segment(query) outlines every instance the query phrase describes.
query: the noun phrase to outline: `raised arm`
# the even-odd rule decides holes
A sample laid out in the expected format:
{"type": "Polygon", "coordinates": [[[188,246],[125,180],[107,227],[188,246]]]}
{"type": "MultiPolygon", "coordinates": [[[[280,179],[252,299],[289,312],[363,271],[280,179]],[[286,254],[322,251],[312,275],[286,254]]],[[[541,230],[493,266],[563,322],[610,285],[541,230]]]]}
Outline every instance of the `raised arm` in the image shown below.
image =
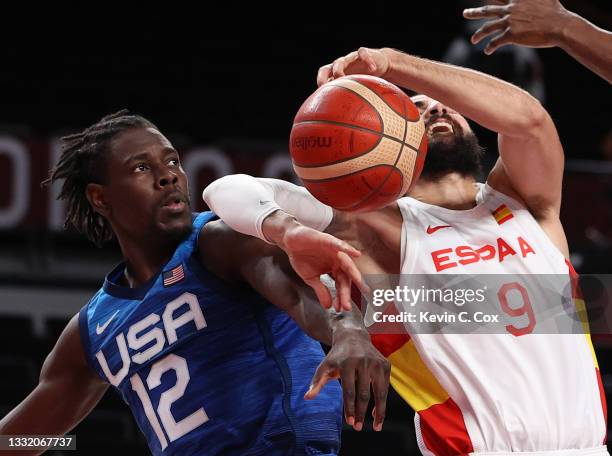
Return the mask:
{"type": "MultiPolygon", "coordinates": [[[[373,346],[363,324],[360,312],[354,305],[349,312],[326,311],[319,305],[311,289],[294,273],[285,255],[280,249],[253,237],[243,235],[232,230],[222,221],[209,222],[203,229],[199,241],[203,264],[213,273],[229,282],[238,284],[245,282],[276,306],[289,314],[308,336],[332,347],[330,351],[315,373],[310,390],[305,397],[309,399],[315,397],[326,382],[333,378],[341,378],[344,395],[346,421],[357,430],[361,430],[370,396],[370,383],[375,397],[376,417],[373,428],[380,430],[385,416],[386,398],[389,382],[390,364],[373,346]]],[[[326,286],[333,288],[328,277],[326,286]]]]}
{"type": "Polygon", "coordinates": [[[549,115],[535,98],[519,88],[496,78],[473,70],[416,57],[391,49],[375,49],[362,48],[320,68],[318,76],[319,85],[346,74],[365,73],[382,77],[398,85],[429,96],[488,129],[497,132],[501,160],[495,168],[490,180],[500,184],[500,190],[505,191],[510,187],[509,192],[520,197],[528,206],[536,218],[558,218],[560,203],[563,166],[563,151],[554,125],[549,115]]]}
{"type": "MultiPolygon", "coordinates": [[[[86,417],[103,396],[108,387],[91,369],[87,364],[80,340],[78,324],[78,314],[70,321],[53,349],[46,359],[42,368],[38,386],[15,408],[0,421],[0,435],[63,435],[75,427],[82,419],[86,417]]],[[[41,451],[17,451],[15,452],[2,452],[2,454],[13,454],[23,456],[41,454],[41,451]]]]}
{"type": "Polygon", "coordinates": [[[487,37],[492,37],[485,49],[485,53],[490,54],[503,45],[514,44],[532,47],[560,47],[578,61],[612,84],[612,33],[596,26],[580,16],[564,8],[558,0],[501,0],[499,5],[491,5],[463,10],[463,16],[468,19],[489,19],[484,25],[474,33],[471,40],[475,44],[487,37]]]}
{"type": "Polygon", "coordinates": [[[320,279],[321,274],[331,273],[337,278],[339,294],[338,308],[350,309],[350,286],[353,282],[363,291],[367,290],[359,271],[351,259],[359,256],[360,252],[346,242],[320,231],[324,230],[335,216],[331,208],[319,202],[302,187],[281,180],[256,178],[244,174],[226,176],[214,182],[204,190],[203,197],[208,206],[233,229],[241,233],[257,237],[267,242],[278,246],[286,252],[294,269],[304,282],[314,289],[322,305],[328,309],[332,304],[331,295],[320,279]]]}

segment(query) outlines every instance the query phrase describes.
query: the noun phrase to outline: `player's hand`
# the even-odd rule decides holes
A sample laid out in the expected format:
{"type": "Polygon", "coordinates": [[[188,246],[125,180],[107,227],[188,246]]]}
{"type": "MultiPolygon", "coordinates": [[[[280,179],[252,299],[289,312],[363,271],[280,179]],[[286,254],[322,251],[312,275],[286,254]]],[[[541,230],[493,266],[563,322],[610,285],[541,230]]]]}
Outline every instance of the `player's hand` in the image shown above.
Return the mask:
{"type": "Polygon", "coordinates": [[[294,270],[315,292],[320,302],[324,308],[329,308],[333,305],[336,310],[350,310],[352,306],[350,297],[351,291],[351,284],[354,283],[364,293],[368,293],[368,288],[364,282],[361,274],[355,265],[352,258],[360,257],[360,252],[346,242],[336,238],[332,235],[320,232],[300,224],[295,224],[285,231],[282,241],[278,245],[285,251],[294,270]],[[333,299],[329,290],[320,279],[322,274],[330,274],[335,280],[337,298],[333,299]]]}
{"type": "Polygon", "coordinates": [[[496,0],[489,2],[494,4],[476,8],[467,9],[463,11],[463,16],[468,19],[485,19],[489,20],[472,35],[471,42],[476,44],[487,37],[492,37],[485,48],[484,52],[489,55],[502,46],[508,44],[516,44],[531,47],[551,47],[558,44],[557,38],[569,14],[557,0],[496,0]]]}
{"type": "Polygon", "coordinates": [[[320,86],[331,80],[350,74],[366,74],[380,77],[384,77],[388,71],[390,66],[390,56],[389,58],[390,49],[373,49],[362,47],[357,50],[337,59],[333,62],[323,66],[319,69],[317,77],[317,84],[320,86]]]}
{"type": "Polygon", "coordinates": [[[360,256],[360,252],[346,242],[336,238],[329,234],[323,233],[300,224],[295,218],[281,210],[277,210],[266,217],[262,224],[262,232],[266,239],[275,244],[285,251],[294,270],[315,292],[320,302],[324,308],[329,308],[333,305],[336,310],[352,310],[350,297],[352,282],[365,294],[369,291],[359,271],[353,262],[353,258],[360,256]],[[329,290],[320,279],[322,274],[330,274],[335,280],[337,298],[333,299],[329,290]]]}
{"type": "Polygon", "coordinates": [[[372,413],[374,420],[373,427],[375,431],[381,431],[386,411],[386,402],[390,378],[390,364],[371,343],[369,335],[366,331],[362,330],[345,330],[342,335],[334,334],[334,343],[330,351],[318,367],[312,380],[310,389],[305,395],[305,399],[313,399],[330,379],[340,379],[342,383],[345,421],[357,431],[362,430],[370,398],[370,384],[375,402],[372,413]]]}

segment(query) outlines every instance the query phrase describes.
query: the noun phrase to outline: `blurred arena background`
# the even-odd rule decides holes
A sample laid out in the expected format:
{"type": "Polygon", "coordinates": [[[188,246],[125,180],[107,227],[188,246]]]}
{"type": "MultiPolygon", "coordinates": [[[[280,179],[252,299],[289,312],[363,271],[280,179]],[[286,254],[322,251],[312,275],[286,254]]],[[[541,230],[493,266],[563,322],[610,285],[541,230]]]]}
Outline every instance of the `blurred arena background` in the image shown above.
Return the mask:
{"type": "MultiPolygon", "coordinates": [[[[196,211],[205,209],[199,195],[205,185],[226,174],[240,172],[295,180],[286,148],[294,113],[314,89],[317,67],[360,46],[391,46],[425,57],[474,67],[517,83],[537,96],[550,112],[557,125],[567,156],[562,216],[576,268],[583,273],[612,273],[612,97],[610,85],[557,49],[530,50],[507,47],[489,57],[468,43],[469,25],[461,17],[461,9],[474,4],[466,1],[447,1],[436,6],[408,2],[403,6],[379,3],[365,17],[373,23],[346,23],[339,15],[336,23],[306,24],[299,13],[285,26],[262,24],[243,28],[233,23],[212,33],[207,27],[215,18],[203,18],[199,27],[186,32],[176,23],[171,28],[163,18],[134,27],[121,23],[106,23],[106,33],[98,34],[83,21],[74,33],[38,32],[34,40],[25,27],[18,33],[4,31],[0,60],[0,339],[0,417],[20,402],[34,388],[42,362],[71,315],[87,302],[120,257],[115,244],[99,250],[76,233],[62,229],[63,205],[54,200],[59,188],[41,189],[39,185],[59,154],[58,137],[89,125],[104,115],[126,107],[149,118],[168,136],[180,152],[191,183],[192,202],[196,211]]],[[[109,391],[98,407],[76,430],[79,451],[63,454],[150,454],[129,412],[116,393],[109,391]]],[[[418,454],[413,427],[413,414],[396,394],[390,395],[384,433],[373,433],[369,425],[361,434],[345,429],[342,454],[418,454]]],[[[612,30],[612,9],[608,0],[563,1],[565,6],[604,28],[612,30]]],[[[600,337],[595,340],[606,394],[612,393],[612,345],[600,337]]],[[[490,164],[495,156],[495,137],[491,132],[478,130],[490,164]]]]}

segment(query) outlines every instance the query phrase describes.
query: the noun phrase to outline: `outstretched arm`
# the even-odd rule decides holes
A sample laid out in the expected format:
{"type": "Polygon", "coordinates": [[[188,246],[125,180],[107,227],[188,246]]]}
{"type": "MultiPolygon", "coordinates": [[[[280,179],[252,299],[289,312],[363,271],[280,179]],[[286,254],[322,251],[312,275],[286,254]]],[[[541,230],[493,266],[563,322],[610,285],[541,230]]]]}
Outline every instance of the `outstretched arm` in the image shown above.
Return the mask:
{"type": "Polygon", "coordinates": [[[331,208],[319,202],[302,187],[280,180],[256,178],[244,174],[227,176],[215,181],[204,190],[203,197],[208,206],[233,229],[241,233],[257,237],[267,242],[278,246],[286,252],[293,268],[304,281],[314,289],[321,304],[328,309],[332,304],[332,298],[327,289],[320,280],[321,274],[330,273],[336,277],[339,294],[338,308],[350,309],[350,286],[353,282],[363,291],[367,290],[359,271],[351,259],[359,256],[360,252],[346,242],[338,239],[329,234],[321,233],[330,223],[333,217],[341,217],[341,214],[334,214],[331,208]]]}
{"type": "Polygon", "coordinates": [[[550,47],[557,46],[563,49],[575,59],[612,84],[612,33],[596,26],[580,16],[564,8],[558,0],[501,0],[499,5],[491,5],[463,10],[463,16],[468,19],[489,19],[486,23],[472,35],[471,41],[475,44],[487,37],[492,37],[485,49],[485,53],[490,54],[503,45],[514,44],[532,47],[550,47]]]}
{"type": "Polygon", "coordinates": [[[341,378],[344,395],[346,421],[357,430],[361,430],[370,396],[370,383],[374,392],[376,413],[374,425],[376,430],[380,430],[385,416],[386,398],[389,382],[390,364],[372,345],[368,334],[363,325],[360,312],[354,305],[349,312],[326,311],[318,303],[312,291],[293,271],[286,257],[281,250],[258,239],[240,234],[232,230],[221,220],[206,224],[200,235],[199,245],[203,264],[212,272],[227,281],[238,284],[245,282],[276,306],[288,313],[309,336],[332,347],[315,374],[307,399],[315,397],[326,382],[333,378],[341,378]]]}
{"type": "MultiPolygon", "coordinates": [[[[43,365],[38,386],[15,408],[0,421],[0,435],[63,435],[75,427],[82,419],[86,417],[103,396],[108,387],[87,365],[83,351],[78,328],[78,314],[70,321],[43,365]]],[[[30,452],[16,451],[14,454],[23,456],[43,453],[35,451],[30,452]]],[[[13,454],[12,451],[1,454],[13,454]]]]}
{"type": "Polygon", "coordinates": [[[524,201],[537,219],[558,218],[560,205],[563,164],[563,153],[556,129],[549,115],[536,99],[521,89],[497,78],[472,70],[416,57],[389,48],[379,49],[362,48],[320,68],[317,83],[322,84],[329,80],[349,74],[364,73],[382,77],[398,85],[432,97],[483,126],[498,133],[500,160],[489,180],[492,185],[501,183],[502,191],[508,187],[524,201]]]}

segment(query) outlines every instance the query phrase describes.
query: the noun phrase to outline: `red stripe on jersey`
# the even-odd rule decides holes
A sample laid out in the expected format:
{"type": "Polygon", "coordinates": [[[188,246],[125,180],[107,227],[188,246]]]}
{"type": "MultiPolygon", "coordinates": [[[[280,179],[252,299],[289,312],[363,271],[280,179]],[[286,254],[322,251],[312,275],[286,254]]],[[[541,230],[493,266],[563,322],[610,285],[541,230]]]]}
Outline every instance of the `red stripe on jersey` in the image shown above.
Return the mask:
{"type": "Polygon", "coordinates": [[[453,400],[450,398],[443,403],[434,405],[425,410],[419,411],[420,427],[421,432],[425,446],[436,456],[446,456],[465,455],[473,452],[473,446],[465,425],[461,410],[453,400]]]}
{"type": "Polygon", "coordinates": [[[565,261],[569,269],[569,273],[571,282],[572,294],[572,298],[577,299],[582,299],[582,295],[581,291],[579,287],[579,275],[569,260],[566,259],[565,261]]]}
{"type": "MultiPolygon", "coordinates": [[[[374,332],[370,334],[372,343],[379,351],[383,356],[387,357],[399,349],[410,340],[410,336],[404,331],[406,331],[402,323],[392,324],[387,323],[385,327],[385,332],[383,333],[378,333],[374,332]],[[386,332],[386,331],[395,331],[390,333],[386,332]]],[[[362,307],[362,296],[358,288],[352,283],[351,290],[351,298],[363,313],[364,309],[362,307]]],[[[398,313],[394,305],[389,305],[383,314],[396,314],[398,313]]]]}
{"type": "Polygon", "coordinates": [[[607,441],[607,404],[605,395],[605,391],[603,385],[599,369],[596,368],[596,373],[598,384],[603,413],[605,422],[606,424],[606,434],[604,438],[603,443],[605,445],[607,441]]]}
{"type": "Polygon", "coordinates": [[[393,353],[398,350],[406,343],[410,340],[410,335],[403,333],[401,334],[371,334],[371,339],[372,343],[378,350],[383,356],[388,357],[393,353]]]}

